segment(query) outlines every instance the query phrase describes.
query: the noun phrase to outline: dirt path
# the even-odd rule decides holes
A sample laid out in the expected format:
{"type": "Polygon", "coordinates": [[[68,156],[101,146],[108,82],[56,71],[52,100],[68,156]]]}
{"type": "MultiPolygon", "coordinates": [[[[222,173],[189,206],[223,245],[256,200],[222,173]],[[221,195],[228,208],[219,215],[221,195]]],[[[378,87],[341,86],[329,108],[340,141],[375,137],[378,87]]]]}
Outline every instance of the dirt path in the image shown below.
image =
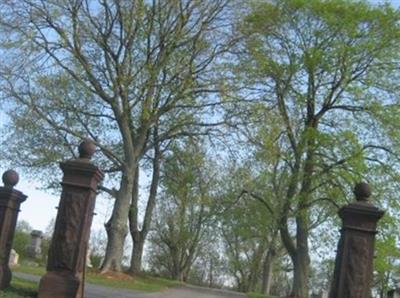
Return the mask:
{"type": "MultiPolygon", "coordinates": [[[[85,284],[85,298],[160,298],[216,298],[220,297],[229,298],[246,298],[247,296],[243,294],[229,291],[205,288],[193,286],[182,286],[171,288],[161,292],[153,293],[145,293],[131,290],[110,288],[91,284],[85,284]]],[[[39,276],[17,272],[12,274],[23,279],[38,282],[41,276],[39,276]]]]}

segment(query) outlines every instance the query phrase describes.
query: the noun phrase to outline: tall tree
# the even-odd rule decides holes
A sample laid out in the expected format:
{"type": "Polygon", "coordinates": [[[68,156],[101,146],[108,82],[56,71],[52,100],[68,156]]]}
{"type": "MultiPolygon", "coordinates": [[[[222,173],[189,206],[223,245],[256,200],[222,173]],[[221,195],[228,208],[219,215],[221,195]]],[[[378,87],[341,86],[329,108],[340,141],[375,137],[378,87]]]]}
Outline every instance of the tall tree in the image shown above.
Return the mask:
{"type": "MultiPolygon", "coordinates": [[[[281,126],[275,142],[280,143],[281,153],[278,168],[285,182],[283,194],[280,198],[282,208],[279,217],[280,235],[294,266],[292,294],[299,298],[309,297],[308,279],[310,270],[309,239],[314,220],[334,210],[338,199],[346,197],[350,185],[362,177],[367,176],[368,168],[377,165],[395,165],[398,154],[398,113],[399,105],[396,97],[398,90],[395,80],[398,76],[399,56],[396,48],[400,38],[399,13],[390,5],[374,6],[364,1],[324,0],[285,0],[281,1],[259,1],[254,3],[252,9],[240,28],[248,38],[237,50],[237,59],[231,60],[234,65],[236,90],[247,102],[241,107],[246,111],[250,105],[272,115],[271,121],[281,126]]],[[[384,173],[396,171],[396,167],[386,166],[384,173]]]]}
{"type": "Polygon", "coordinates": [[[196,141],[191,140],[181,145],[175,144],[165,162],[163,168],[159,210],[152,238],[153,254],[153,264],[169,272],[171,278],[187,281],[192,266],[201,252],[204,241],[209,241],[206,236],[211,237],[210,225],[214,218],[215,201],[212,194],[215,187],[215,174],[206,158],[204,151],[196,141]]]}
{"type": "MultiPolygon", "coordinates": [[[[116,200],[110,220],[106,225],[108,243],[102,270],[120,270],[129,210],[138,210],[138,200],[132,199],[136,173],[141,159],[153,146],[172,136],[185,135],[188,131],[200,133],[216,120],[202,117],[206,111],[217,106],[216,98],[206,95],[216,91],[212,70],[215,63],[229,47],[227,31],[229,24],[224,17],[229,0],[204,1],[188,0],[169,1],[69,0],[56,1],[34,0],[11,0],[0,3],[0,29],[2,33],[1,92],[11,116],[11,132],[6,155],[22,165],[46,168],[55,160],[65,158],[65,152],[70,152],[77,140],[88,136],[94,139],[100,150],[102,167],[111,179],[116,179],[117,183],[101,186],[103,190],[116,200]],[[155,144],[152,136],[156,125],[158,130],[155,144]]],[[[145,223],[150,220],[154,202],[148,200],[145,223]]],[[[133,213],[133,227],[140,226],[140,218],[133,213]]],[[[133,237],[134,242],[138,239],[137,247],[142,246],[143,237],[133,237]]]]}
{"type": "Polygon", "coordinates": [[[238,289],[244,292],[257,292],[260,284],[263,293],[268,295],[271,288],[272,266],[278,250],[279,245],[277,217],[275,215],[280,208],[269,179],[267,170],[260,172],[262,162],[257,164],[254,159],[248,159],[240,166],[234,165],[225,169],[226,173],[221,180],[223,181],[222,191],[225,201],[233,202],[227,210],[221,214],[219,225],[225,250],[226,261],[229,273],[235,278],[238,289]]]}

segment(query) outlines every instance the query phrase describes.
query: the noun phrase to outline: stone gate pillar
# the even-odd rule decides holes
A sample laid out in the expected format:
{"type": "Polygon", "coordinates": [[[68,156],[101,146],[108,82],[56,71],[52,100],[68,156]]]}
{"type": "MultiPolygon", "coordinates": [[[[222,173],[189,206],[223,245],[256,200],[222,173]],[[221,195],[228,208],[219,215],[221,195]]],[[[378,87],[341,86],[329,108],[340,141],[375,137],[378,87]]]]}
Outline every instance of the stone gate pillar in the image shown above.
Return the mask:
{"type": "Polygon", "coordinates": [[[39,298],[80,298],[84,296],[84,267],[88,242],[95,204],[97,185],[103,178],[102,172],[94,165],[90,161],[95,149],[94,143],[89,140],[85,140],[79,147],[80,158],[65,162],[60,165],[64,175],[62,182],[62,192],[57,214],[54,231],[48,255],[47,272],[42,278],[39,285],[39,298]]]}
{"type": "Polygon", "coordinates": [[[28,197],[19,191],[12,188],[18,183],[19,179],[18,173],[12,170],[8,170],[2,176],[4,187],[0,187],[0,290],[7,288],[10,284],[12,275],[9,266],[9,261],[17,220],[20,204],[28,197]]]}
{"type": "Polygon", "coordinates": [[[371,194],[368,184],[364,183],[360,183],[355,186],[354,193],[356,197],[356,202],[348,205],[340,209],[339,214],[342,220],[342,229],[337,252],[334,275],[329,298],[363,298],[370,297],[370,289],[372,280],[373,268],[374,245],[377,223],[379,219],[383,216],[384,212],[371,204],[368,200],[371,194]]]}

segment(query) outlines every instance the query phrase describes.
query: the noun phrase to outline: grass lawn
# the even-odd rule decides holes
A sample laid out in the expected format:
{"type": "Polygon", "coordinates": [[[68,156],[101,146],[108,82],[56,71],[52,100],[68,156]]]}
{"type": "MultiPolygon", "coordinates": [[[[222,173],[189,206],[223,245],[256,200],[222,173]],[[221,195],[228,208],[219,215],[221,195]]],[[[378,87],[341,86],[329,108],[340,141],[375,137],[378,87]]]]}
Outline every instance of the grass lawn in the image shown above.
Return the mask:
{"type": "Polygon", "coordinates": [[[23,280],[15,277],[13,277],[11,284],[11,286],[7,289],[3,291],[0,291],[0,297],[3,298],[25,298],[36,297],[37,291],[37,283],[23,280]]]}
{"type": "MultiPolygon", "coordinates": [[[[108,287],[129,289],[141,291],[146,292],[155,292],[160,291],[166,288],[176,286],[182,283],[177,281],[159,278],[152,277],[144,275],[133,276],[122,273],[116,273],[101,275],[94,271],[88,270],[86,273],[86,282],[99,285],[108,287]]],[[[18,266],[11,270],[17,272],[22,272],[37,275],[45,275],[45,268],[41,267],[18,266]]]]}

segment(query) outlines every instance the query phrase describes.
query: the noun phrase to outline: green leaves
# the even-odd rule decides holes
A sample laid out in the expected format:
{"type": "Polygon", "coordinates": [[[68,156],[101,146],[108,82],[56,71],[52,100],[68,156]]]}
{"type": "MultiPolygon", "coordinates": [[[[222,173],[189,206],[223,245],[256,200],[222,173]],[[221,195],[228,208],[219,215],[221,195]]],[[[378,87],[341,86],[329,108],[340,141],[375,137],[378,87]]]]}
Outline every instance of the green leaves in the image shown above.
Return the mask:
{"type": "MultiPolygon", "coordinates": [[[[245,37],[235,69],[238,73],[238,78],[244,77],[241,95],[248,100],[240,107],[252,116],[253,126],[248,126],[245,135],[255,146],[255,153],[258,169],[266,182],[263,186],[275,195],[281,214],[284,218],[281,234],[287,235],[285,244],[292,257],[297,250],[296,243],[308,243],[307,234],[314,228],[316,233],[331,229],[335,222],[337,208],[352,199],[351,189],[356,181],[367,180],[384,184],[394,180],[398,177],[399,140],[397,125],[400,121],[397,100],[398,91],[397,84],[391,77],[397,78],[400,57],[396,44],[400,43],[400,12],[389,5],[372,5],[365,1],[325,0],[285,0],[281,1],[258,1],[252,4],[251,12],[243,20],[239,29],[245,37]],[[302,231],[294,235],[293,231],[302,231]]],[[[381,197],[383,190],[378,197],[388,203],[388,197],[381,197]]]]}

